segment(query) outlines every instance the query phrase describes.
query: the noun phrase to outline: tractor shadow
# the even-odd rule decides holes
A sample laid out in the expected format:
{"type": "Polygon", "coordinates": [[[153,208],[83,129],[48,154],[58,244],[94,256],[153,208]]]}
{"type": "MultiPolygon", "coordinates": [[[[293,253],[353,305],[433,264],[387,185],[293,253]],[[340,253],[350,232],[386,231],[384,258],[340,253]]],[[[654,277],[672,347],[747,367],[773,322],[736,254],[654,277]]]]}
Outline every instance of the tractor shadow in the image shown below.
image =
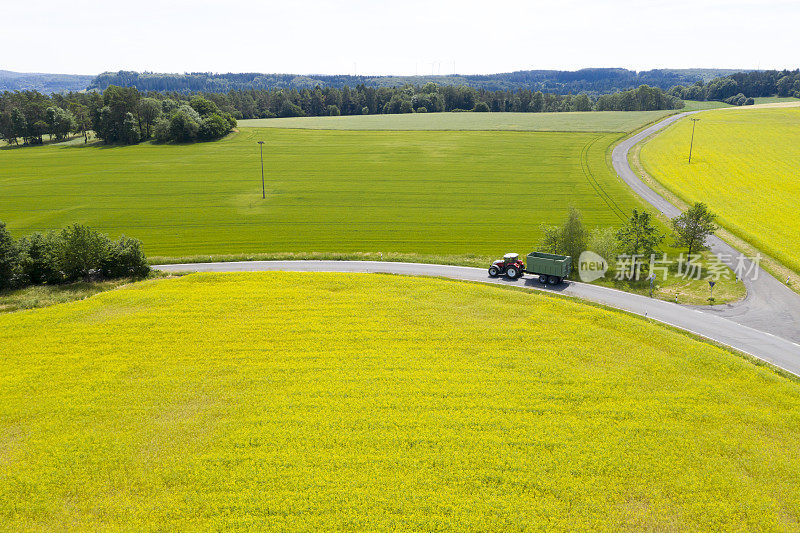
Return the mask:
{"type": "Polygon", "coordinates": [[[556,285],[543,284],[538,281],[538,278],[525,278],[513,279],[504,276],[496,278],[488,278],[491,280],[505,285],[520,286],[527,288],[542,290],[552,292],[563,292],[570,286],[571,282],[566,280],[556,285]]]}

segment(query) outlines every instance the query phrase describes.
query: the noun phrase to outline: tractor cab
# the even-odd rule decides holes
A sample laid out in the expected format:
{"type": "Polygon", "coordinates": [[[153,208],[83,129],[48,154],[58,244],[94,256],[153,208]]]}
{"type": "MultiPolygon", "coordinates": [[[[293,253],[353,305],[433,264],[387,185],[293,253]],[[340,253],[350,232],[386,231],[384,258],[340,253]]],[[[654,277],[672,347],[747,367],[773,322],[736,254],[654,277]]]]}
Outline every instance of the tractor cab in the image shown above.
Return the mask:
{"type": "Polygon", "coordinates": [[[503,259],[494,261],[489,269],[489,276],[494,277],[504,274],[513,279],[520,277],[524,271],[524,264],[519,258],[519,254],[515,253],[508,253],[504,255],[503,259]]]}

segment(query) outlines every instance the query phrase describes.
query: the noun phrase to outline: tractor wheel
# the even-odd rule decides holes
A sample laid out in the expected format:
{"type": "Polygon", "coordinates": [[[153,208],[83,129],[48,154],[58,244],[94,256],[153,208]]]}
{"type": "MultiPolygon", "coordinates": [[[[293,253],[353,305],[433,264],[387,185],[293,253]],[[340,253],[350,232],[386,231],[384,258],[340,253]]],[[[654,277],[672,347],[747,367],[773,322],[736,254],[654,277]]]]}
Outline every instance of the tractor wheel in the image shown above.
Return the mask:
{"type": "Polygon", "coordinates": [[[499,269],[495,266],[491,266],[488,271],[489,276],[492,277],[497,277],[499,274],[499,269]]]}
{"type": "Polygon", "coordinates": [[[515,279],[519,276],[519,272],[516,267],[512,266],[506,270],[506,276],[510,278],[511,279],[515,279]]]}
{"type": "Polygon", "coordinates": [[[548,276],[546,275],[539,275],[539,277],[538,279],[541,284],[546,284],[548,280],[548,276]]]}
{"type": "Polygon", "coordinates": [[[555,276],[549,276],[548,279],[548,283],[551,285],[557,285],[559,284],[561,280],[559,277],[555,276]]]}

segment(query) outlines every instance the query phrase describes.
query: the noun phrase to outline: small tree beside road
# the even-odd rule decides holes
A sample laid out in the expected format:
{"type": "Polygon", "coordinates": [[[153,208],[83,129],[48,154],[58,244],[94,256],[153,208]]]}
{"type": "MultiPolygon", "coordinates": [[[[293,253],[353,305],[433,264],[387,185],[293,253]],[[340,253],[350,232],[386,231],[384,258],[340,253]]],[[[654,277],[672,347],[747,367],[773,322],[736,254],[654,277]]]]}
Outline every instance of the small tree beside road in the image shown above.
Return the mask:
{"type": "Polygon", "coordinates": [[[655,249],[663,240],[665,236],[659,234],[657,228],[653,225],[651,215],[645,211],[640,211],[633,209],[631,217],[626,222],[619,230],[616,235],[618,241],[622,252],[633,257],[638,256],[649,257],[655,253],[655,249]]]}
{"type": "Polygon", "coordinates": [[[673,229],[675,233],[676,246],[687,246],[690,260],[693,253],[705,247],[707,237],[714,233],[719,228],[715,223],[716,215],[710,212],[705,203],[695,203],[691,208],[672,220],[673,229]]]}

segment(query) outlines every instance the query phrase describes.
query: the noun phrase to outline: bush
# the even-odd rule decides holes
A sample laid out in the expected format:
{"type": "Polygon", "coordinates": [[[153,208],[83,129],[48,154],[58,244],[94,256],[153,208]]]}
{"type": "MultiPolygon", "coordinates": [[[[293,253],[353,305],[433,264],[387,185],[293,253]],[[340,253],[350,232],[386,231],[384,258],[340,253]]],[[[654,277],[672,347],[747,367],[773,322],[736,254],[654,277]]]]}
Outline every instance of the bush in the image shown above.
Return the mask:
{"type": "Polygon", "coordinates": [[[210,140],[219,138],[227,134],[231,128],[230,122],[224,117],[218,113],[214,113],[204,118],[200,124],[198,131],[198,138],[206,140],[210,140]]]}
{"type": "Polygon", "coordinates": [[[490,109],[487,103],[480,101],[478,102],[477,102],[473,108],[474,113],[475,112],[488,112],[491,110],[490,109]]]}
{"type": "Polygon", "coordinates": [[[418,113],[427,113],[427,108],[424,106],[422,106],[416,109],[417,114],[418,113]]]}
{"type": "Polygon", "coordinates": [[[101,272],[104,277],[114,278],[125,277],[144,277],[149,273],[150,269],[144,253],[141,248],[141,243],[137,239],[122,237],[118,240],[109,244],[107,252],[101,263],[101,272]]]}
{"type": "Polygon", "coordinates": [[[55,232],[46,235],[35,233],[28,237],[20,239],[19,244],[21,255],[21,273],[26,284],[54,284],[62,281],[62,275],[58,268],[58,264],[56,252],[57,248],[57,240],[55,232]]]}
{"type": "Polygon", "coordinates": [[[198,120],[190,113],[183,108],[189,106],[184,106],[174,113],[170,120],[169,127],[169,139],[176,142],[188,142],[197,138],[200,125],[198,120]]]}
{"type": "Polygon", "coordinates": [[[327,106],[327,115],[330,116],[340,116],[341,114],[339,107],[335,105],[331,105],[327,106]]]}
{"type": "Polygon", "coordinates": [[[59,269],[63,274],[64,280],[69,282],[81,279],[87,280],[100,271],[106,256],[110,243],[108,238],[87,226],[79,224],[74,224],[61,230],[57,240],[56,251],[57,262],[59,269]]]}
{"type": "Polygon", "coordinates": [[[150,270],[139,240],[123,237],[113,242],[106,236],[84,225],[74,224],[59,231],[52,231],[47,234],[35,233],[15,243],[1,221],[0,224],[0,288],[8,288],[33,284],[55,284],[83,279],[87,281],[94,277],[118,278],[123,277],[145,277],[150,270]]]}

